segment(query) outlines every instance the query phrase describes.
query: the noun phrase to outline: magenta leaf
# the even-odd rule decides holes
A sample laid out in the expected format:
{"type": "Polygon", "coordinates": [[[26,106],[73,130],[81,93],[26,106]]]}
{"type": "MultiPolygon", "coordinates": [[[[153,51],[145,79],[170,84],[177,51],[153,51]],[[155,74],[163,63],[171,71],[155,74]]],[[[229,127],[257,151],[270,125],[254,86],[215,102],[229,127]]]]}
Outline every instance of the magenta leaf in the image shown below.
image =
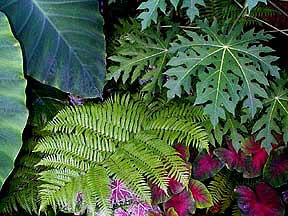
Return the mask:
{"type": "Polygon", "coordinates": [[[168,187],[170,192],[173,194],[177,194],[183,191],[185,187],[180,183],[177,181],[171,178],[170,178],[168,187]]]}
{"type": "Polygon", "coordinates": [[[167,216],[170,214],[171,216],[176,214],[172,214],[173,212],[174,210],[178,215],[179,216],[186,216],[195,212],[195,203],[193,199],[191,194],[186,189],[179,194],[175,195],[169,200],[165,203],[164,204],[164,208],[167,214],[167,216]],[[172,212],[168,214],[168,210],[172,212]],[[169,208],[173,208],[174,209],[173,211],[169,208]]]}
{"type": "Polygon", "coordinates": [[[125,202],[133,199],[134,198],[134,194],[128,189],[125,186],[123,181],[119,180],[115,179],[117,180],[112,181],[110,185],[111,190],[111,194],[110,198],[112,205],[116,204],[118,205],[125,202]]]}
{"type": "Polygon", "coordinates": [[[238,195],[238,206],[243,213],[244,215],[249,216],[284,216],[285,210],[284,206],[277,192],[272,187],[267,184],[263,182],[261,182],[256,185],[256,189],[255,192],[250,188],[246,186],[240,186],[235,189],[235,191],[238,195]]]}
{"type": "Polygon", "coordinates": [[[205,151],[204,149],[196,158],[192,165],[193,169],[193,174],[194,178],[200,180],[204,180],[214,176],[215,175],[222,169],[224,165],[218,158],[213,155],[213,153],[207,153],[206,149],[205,151]]]}
{"type": "Polygon", "coordinates": [[[265,180],[274,187],[279,187],[283,185],[288,182],[288,148],[286,147],[278,147],[278,148],[272,151],[271,152],[263,171],[263,175],[265,180]]]}
{"type": "Polygon", "coordinates": [[[244,155],[241,151],[237,152],[236,151],[233,146],[231,141],[227,139],[227,143],[228,149],[224,148],[219,148],[215,150],[214,149],[214,154],[224,163],[225,163],[227,167],[231,170],[235,169],[239,172],[243,172],[243,171],[245,167],[245,161],[246,159],[244,155]]]}
{"type": "Polygon", "coordinates": [[[213,206],[212,197],[205,185],[201,182],[193,179],[190,181],[189,188],[195,201],[196,207],[197,208],[207,208],[213,206]]]}
{"type": "Polygon", "coordinates": [[[179,155],[183,160],[187,162],[189,159],[189,151],[188,147],[187,147],[184,145],[180,143],[179,143],[175,145],[174,146],[174,147],[179,154],[179,155]]]}
{"type": "Polygon", "coordinates": [[[261,148],[260,150],[254,153],[252,153],[252,155],[247,157],[246,162],[246,168],[243,173],[243,176],[246,178],[254,178],[260,176],[262,173],[262,171],[266,162],[268,158],[268,155],[265,148],[261,148]]]}
{"type": "Polygon", "coordinates": [[[166,202],[169,198],[167,194],[166,194],[164,190],[163,190],[155,184],[152,184],[151,187],[152,198],[152,202],[153,204],[157,204],[166,202]]]}

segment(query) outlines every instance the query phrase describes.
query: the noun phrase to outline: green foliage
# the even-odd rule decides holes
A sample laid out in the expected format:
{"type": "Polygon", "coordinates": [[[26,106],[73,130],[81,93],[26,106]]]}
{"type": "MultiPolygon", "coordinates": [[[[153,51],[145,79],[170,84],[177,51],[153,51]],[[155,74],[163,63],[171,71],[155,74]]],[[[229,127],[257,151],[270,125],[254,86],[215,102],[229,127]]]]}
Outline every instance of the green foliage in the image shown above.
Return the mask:
{"type": "Polygon", "coordinates": [[[4,14],[0,12],[0,75],[1,79],[0,86],[0,119],[1,117],[0,129],[0,189],[7,178],[14,168],[14,161],[22,145],[22,133],[26,123],[28,115],[25,105],[26,96],[25,95],[26,81],[23,74],[22,57],[20,46],[13,36],[9,26],[8,20],[4,14]]]}
{"type": "MultiPolygon", "coordinates": [[[[158,9],[159,9],[165,14],[167,9],[167,5],[166,0],[148,0],[144,2],[137,8],[140,10],[144,10],[137,18],[141,19],[142,29],[143,30],[150,26],[151,22],[157,23],[158,13],[158,9]]],[[[191,22],[194,20],[195,16],[199,16],[199,11],[196,5],[205,5],[203,0],[183,0],[181,7],[182,8],[186,10],[186,14],[189,18],[191,22]]],[[[179,5],[180,0],[170,0],[169,2],[173,5],[176,10],[179,5]]]]}
{"type": "Polygon", "coordinates": [[[12,0],[2,0],[0,3],[0,10],[6,13],[17,37],[22,44],[24,49],[24,59],[26,63],[26,73],[41,82],[58,88],[66,92],[85,97],[98,97],[102,95],[102,90],[104,85],[105,71],[105,44],[103,30],[103,19],[99,12],[98,5],[98,1],[90,0],[85,0],[73,1],[65,0],[57,2],[50,0],[43,1],[37,0],[16,1],[12,0]]]}
{"type": "Polygon", "coordinates": [[[272,148],[271,143],[278,143],[272,133],[273,131],[283,135],[284,142],[287,143],[288,139],[287,127],[288,127],[287,123],[288,113],[288,91],[284,88],[284,83],[279,82],[278,86],[274,84],[270,90],[268,91],[269,97],[264,101],[264,105],[262,117],[256,122],[253,128],[253,132],[258,132],[256,138],[258,140],[263,139],[262,144],[269,152],[272,148]]]}
{"type": "Polygon", "coordinates": [[[158,90],[161,90],[163,83],[163,72],[169,57],[168,51],[170,39],[169,35],[173,35],[174,31],[169,31],[165,40],[159,32],[154,28],[146,29],[145,31],[141,31],[139,25],[131,20],[131,23],[122,21],[120,26],[116,29],[123,28],[126,30],[117,41],[119,42],[116,46],[115,55],[108,58],[115,64],[108,68],[107,80],[114,78],[115,81],[118,81],[122,73],[122,79],[124,83],[129,80],[131,84],[138,79],[140,84],[145,84],[145,87],[141,90],[153,93],[158,90]]]}
{"type": "Polygon", "coordinates": [[[206,36],[203,36],[191,31],[186,31],[186,37],[178,35],[178,42],[172,44],[171,51],[178,51],[177,56],[172,58],[167,64],[172,67],[165,72],[170,78],[165,85],[169,90],[167,94],[169,99],[177,96],[181,97],[182,87],[188,93],[192,91],[191,82],[191,76],[196,76],[200,80],[196,86],[197,95],[195,104],[205,104],[204,113],[209,116],[214,127],[218,124],[219,118],[226,119],[225,114],[225,109],[234,116],[236,105],[243,99],[243,107],[247,107],[251,116],[254,116],[258,108],[262,108],[262,103],[259,98],[267,98],[267,94],[264,86],[269,85],[266,76],[270,74],[277,77],[279,76],[277,67],[270,64],[278,59],[273,56],[267,55],[273,50],[264,46],[259,42],[268,40],[272,37],[261,32],[256,33],[252,30],[242,33],[242,29],[239,25],[229,34],[225,34],[220,31],[219,26],[214,23],[211,27],[204,23],[199,23],[199,25],[206,36]]]}
{"type": "Polygon", "coordinates": [[[50,169],[40,173],[40,180],[44,182],[40,187],[40,197],[41,201],[40,210],[44,211],[49,204],[54,208],[58,207],[62,208],[69,207],[75,212],[75,198],[78,192],[82,192],[90,213],[101,210],[105,215],[111,215],[111,205],[108,200],[108,185],[110,176],[120,179],[141,198],[149,203],[151,195],[147,179],[152,183],[157,184],[162,190],[167,191],[169,176],[186,185],[188,184],[189,172],[184,163],[179,157],[174,149],[170,146],[179,141],[187,144],[191,144],[199,149],[208,148],[207,135],[200,125],[199,109],[195,109],[195,118],[188,105],[187,111],[183,107],[178,110],[174,103],[165,107],[158,103],[148,106],[138,99],[133,99],[129,96],[120,97],[116,96],[100,105],[89,105],[78,107],[69,107],[59,112],[53,120],[44,128],[51,133],[40,141],[34,150],[45,155],[38,164],[50,169]],[[95,175],[100,179],[95,182],[95,175]]]}

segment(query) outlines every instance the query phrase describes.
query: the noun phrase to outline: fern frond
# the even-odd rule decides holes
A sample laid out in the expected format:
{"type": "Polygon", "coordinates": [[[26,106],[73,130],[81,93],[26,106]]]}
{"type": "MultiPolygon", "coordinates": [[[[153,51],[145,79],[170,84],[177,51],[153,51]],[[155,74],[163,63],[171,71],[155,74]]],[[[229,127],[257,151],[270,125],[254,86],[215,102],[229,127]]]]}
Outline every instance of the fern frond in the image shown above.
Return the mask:
{"type": "MultiPolygon", "coordinates": [[[[45,155],[37,165],[46,167],[49,169],[41,172],[39,180],[44,182],[40,187],[41,210],[45,210],[49,204],[54,208],[66,209],[76,212],[75,195],[80,192],[84,196],[82,205],[87,207],[90,213],[98,211],[103,212],[108,216],[111,212],[111,205],[107,202],[109,187],[109,178],[116,178],[122,180],[139,198],[151,204],[151,194],[149,183],[154,183],[166,192],[170,176],[184,185],[188,185],[189,171],[184,161],[179,156],[177,152],[171,145],[178,141],[182,141],[194,145],[200,149],[206,144],[207,135],[199,124],[193,121],[193,115],[190,108],[182,107],[174,114],[182,118],[171,117],[173,109],[178,109],[175,104],[164,112],[157,115],[149,115],[150,110],[140,98],[134,98],[129,95],[122,96],[116,95],[100,105],[92,105],[63,109],[45,128],[49,135],[40,140],[34,151],[40,152],[45,155]],[[186,116],[192,120],[184,120],[186,116]]],[[[194,111],[195,116],[194,121],[201,120],[201,111],[194,111]]]]}
{"type": "Polygon", "coordinates": [[[219,172],[213,179],[208,186],[208,189],[212,197],[213,204],[220,203],[221,203],[221,213],[224,213],[226,209],[230,206],[233,200],[234,192],[234,188],[236,187],[236,183],[233,181],[232,177],[232,173],[228,172],[219,172]]]}
{"type": "Polygon", "coordinates": [[[191,145],[201,150],[208,149],[208,142],[207,135],[202,126],[199,124],[191,122],[187,122],[186,120],[180,120],[174,117],[171,117],[164,120],[159,118],[150,120],[146,125],[145,130],[154,132],[162,139],[170,145],[172,145],[176,142],[182,142],[188,145],[192,144],[191,145]]]}

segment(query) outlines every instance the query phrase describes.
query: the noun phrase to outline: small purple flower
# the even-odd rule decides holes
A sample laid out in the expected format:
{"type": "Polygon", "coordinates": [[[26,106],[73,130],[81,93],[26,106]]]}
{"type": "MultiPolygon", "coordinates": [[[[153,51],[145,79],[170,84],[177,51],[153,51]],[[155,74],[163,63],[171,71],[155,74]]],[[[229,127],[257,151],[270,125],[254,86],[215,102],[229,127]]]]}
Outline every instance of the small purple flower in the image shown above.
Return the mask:
{"type": "Polygon", "coordinates": [[[118,180],[117,179],[113,181],[112,182],[110,185],[111,190],[111,194],[110,198],[112,205],[117,204],[119,204],[133,199],[134,197],[133,193],[128,189],[125,186],[123,182],[124,181],[118,180]]]}

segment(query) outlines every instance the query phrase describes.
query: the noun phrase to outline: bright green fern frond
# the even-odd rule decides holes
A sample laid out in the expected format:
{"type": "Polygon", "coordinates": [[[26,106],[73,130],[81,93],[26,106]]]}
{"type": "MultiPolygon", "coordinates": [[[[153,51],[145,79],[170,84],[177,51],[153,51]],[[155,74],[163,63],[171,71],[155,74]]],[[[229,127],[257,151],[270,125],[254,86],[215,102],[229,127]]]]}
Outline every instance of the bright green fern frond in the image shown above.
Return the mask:
{"type": "Polygon", "coordinates": [[[154,132],[162,139],[170,145],[172,145],[176,142],[182,142],[188,145],[191,145],[201,150],[208,149],[208,141],[207,134],[204,130],[200,124],[189,121],[184,120],[180,120],[174,117],[171,117],[166,119],[159,118],[150,120],[145,127],[145,130],[154,132]]]}
{"type": "Polygon", "coordinates": [[[151,193],[149,185],[152,181],[166,192],[170,176],[184,185],[188,185],[189,177],[189,169],[171,145],[178,141],[194,145],[200,149],[205,148],[207,136],[198,122],[204,119],[200,110],[172,105],[170,109],[175,111],[175,115],[169,110],[158,114],[150,115],[151,109],[138,97],[133,98],[129,95],[122,96],[117,95],[100,104],[62,109],[45,128],[49,135],[40,140],[34,151],[40,152],[45,155],[38,165],[49,169],[41,172],[39,179],[43,183],[40,187],[41,210],[45,210],[49,205],[56,209],[64,211],[78,213],[87,209],[91,214],[96,211],[101,212],[105,215],[111,215],[111,207],[107,201],[107,195],[109,191],[109,178],[121,179],[129,189],[146,202],[151,203],[151,193]],[[75,196],[82,197],[81,206],[75,204],[75,196]]]}
{"type": "Polygon", "coordinates": [[[165,144],[161,139],[157,138],[157,136],[156,135],[145,132],[146,133],[140,133],[134,138],[140,141],[144,144],[146,148],[152,152],[164,161],[166,170],[170,170],[169,171],[168,175],[184,185],[188,185],[189,177],[189,172],[187,168],[185,163],[181,160],[177,153],[173,148],[166,145],[165,144]]]}
{"type": "Polygon", "coordinates": [[[126,160],[126,154],[119,152],[119,153],[112,155],[109,159],[105,161],[104,165],[107,169],[109,174],[114,176],[115,178],[123,180],[127,186],[129,188],[140,197],[140,198],[149,203],[151,203],[151,195],[150,188],[147,183],[146,179],[134,166],[129,160],[126,160]]]}

